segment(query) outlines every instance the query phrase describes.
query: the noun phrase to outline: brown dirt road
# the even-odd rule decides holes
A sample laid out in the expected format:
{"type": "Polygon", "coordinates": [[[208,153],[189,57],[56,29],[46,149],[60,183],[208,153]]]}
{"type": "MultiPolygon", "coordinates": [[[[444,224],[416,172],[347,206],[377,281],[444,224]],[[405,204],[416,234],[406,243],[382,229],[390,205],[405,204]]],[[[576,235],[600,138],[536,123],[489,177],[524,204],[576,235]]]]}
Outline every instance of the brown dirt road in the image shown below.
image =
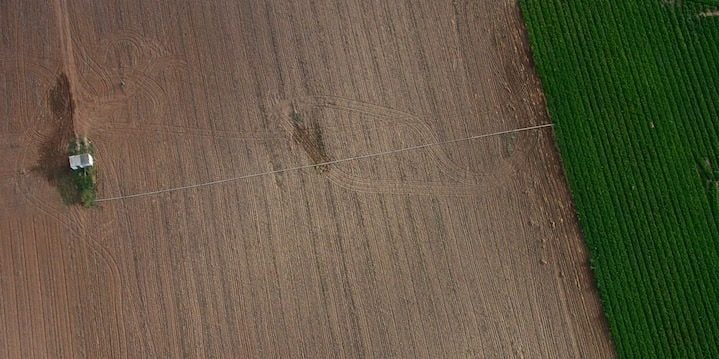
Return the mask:
{"type": "Polygon", "coordinates": [[[174,1],[170,2],[59,0],[53,2],[14,0],[0,2],[0,288],[0,358],[341,357],[524,357],[529,358],[610,357],[614,355],[550,128],[328,165],[321,170],[299,170],[181,191],[103,202],[91,210],[63,206],[54,185],[43,172],[68,133],[67,117],[52,109],[61,103],[63,111],[74,108],[72,131],[90,136],[96,145],[101,198],[129,195],[504,130],[548,123],[541,92],[530,62],[518,8],[514,1],[174,1]],[[53,100],[67,80],[63,102],[53,100]]]}

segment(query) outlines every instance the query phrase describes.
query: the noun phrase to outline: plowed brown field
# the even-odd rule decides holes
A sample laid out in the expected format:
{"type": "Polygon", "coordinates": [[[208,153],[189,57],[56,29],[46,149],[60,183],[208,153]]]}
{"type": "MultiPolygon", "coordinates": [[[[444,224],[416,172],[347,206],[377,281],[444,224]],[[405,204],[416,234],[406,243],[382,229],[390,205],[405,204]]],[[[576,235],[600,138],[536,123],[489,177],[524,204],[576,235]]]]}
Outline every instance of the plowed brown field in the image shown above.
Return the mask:
{"type": "Polygon", "coordinates": [[[452,357],[612,357],[613,351],[550,128],[422,148],[414,150],[128,198],[117,198],[414,146],[548,123],[538,82],[530,62],[521,17],[514,1],[213,1],[179,1],[13,0],[0,3],[0,358],[221,357],[229,358],[452,357]],[[63,205],[53,175],[65,166],[64,147],[73,134],[90,136],[96,147],[101,200],[93,210],[63,205]]]}

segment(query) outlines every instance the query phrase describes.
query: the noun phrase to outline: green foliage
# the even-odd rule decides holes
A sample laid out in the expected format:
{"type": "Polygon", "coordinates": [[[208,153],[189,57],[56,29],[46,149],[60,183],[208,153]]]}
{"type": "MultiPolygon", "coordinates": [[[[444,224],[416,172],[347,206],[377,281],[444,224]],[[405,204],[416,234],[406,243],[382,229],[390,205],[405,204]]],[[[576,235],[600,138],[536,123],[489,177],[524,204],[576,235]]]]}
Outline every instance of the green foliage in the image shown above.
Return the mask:
{"type": "Polygon", "coordinates": [[[73,170],[72,172],[77,194],[77,201],[87,208],[92,207],[96,198],[96,167],[89,167],[83,169],[73,170]]]}
{"type": "Polygon", "coordinates": [[[71,174],[71,171],[63,169],[64,171],[68,171],[68,173],[61,173],[56,176],[56,185],[61,197],[64,204],[69,205],[75,204],[79,203],[79,195],[75,181],[71,174]]]}
{"type": "MultiPolygon", "coordinates": [[[[81,169],[71,170],[71,176],[63,178],[63,180],[57,185],[63,198],[64,203],[69,204],[82,204],[86,209],[95,205],[97,187],[96,189],[97,168],[94,166],[81,169]]],[[[93,155],[95,151],[94,146],[87,138],[73,140],[70,144],[68,148],[70,155],[89,153],[93,155]]]]}
{"type": "Polygon", "coordinates": [[[84,207],[88,208],[93,207],[96,199],[96,191],[93,189],[85,189],[80,192],[80,203],[82,203],[84,207]]]}
{"type": "Polygon", "coordinates": [[[534,60],[543,82],[549,110],[555,123],[558,145],[562,155],[611,331],[620,357],[663,358],[672,357],[717,358],[719,354],[719,215],[715,201],[716,182],[698,173],[696,158],[719,158],[719,25],[714,19],[697,17],[711,1],[520,0],[534,52],[534,60]]]}

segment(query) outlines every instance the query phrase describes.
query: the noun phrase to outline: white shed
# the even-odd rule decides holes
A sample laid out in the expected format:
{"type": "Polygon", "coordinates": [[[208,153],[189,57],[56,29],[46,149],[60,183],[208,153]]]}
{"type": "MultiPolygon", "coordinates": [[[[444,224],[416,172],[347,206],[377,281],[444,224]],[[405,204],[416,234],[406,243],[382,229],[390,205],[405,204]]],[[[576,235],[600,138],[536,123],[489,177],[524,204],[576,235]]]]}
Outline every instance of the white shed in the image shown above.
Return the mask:
{"type": "Polygon", "coordinates": [[[86,153],[86,154],[73,155],[69,156],[70,167],[74,170],[93,166],[94,160],[91,154],[86,153]]]}

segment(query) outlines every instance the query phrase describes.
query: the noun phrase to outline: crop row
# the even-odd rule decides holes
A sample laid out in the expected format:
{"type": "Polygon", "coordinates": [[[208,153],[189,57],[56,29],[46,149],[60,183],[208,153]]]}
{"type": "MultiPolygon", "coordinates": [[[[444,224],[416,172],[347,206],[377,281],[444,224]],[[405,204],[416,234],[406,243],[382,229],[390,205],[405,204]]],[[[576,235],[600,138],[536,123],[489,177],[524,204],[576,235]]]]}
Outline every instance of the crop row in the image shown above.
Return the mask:
{"type": "Polygon", "coordinates": [[[521,4],[529,32],[537,67],[543,82],[549,110],[557,129],[557,137],[607,316],[618,353],[628,357],[719,357],[719,282],[719,216],[713,195],[701,168],[706,165],[719,168],[719,21],[699,18],[697,14],[706,4],[684,3],[578,0],[522,0],[521,4]]]}

